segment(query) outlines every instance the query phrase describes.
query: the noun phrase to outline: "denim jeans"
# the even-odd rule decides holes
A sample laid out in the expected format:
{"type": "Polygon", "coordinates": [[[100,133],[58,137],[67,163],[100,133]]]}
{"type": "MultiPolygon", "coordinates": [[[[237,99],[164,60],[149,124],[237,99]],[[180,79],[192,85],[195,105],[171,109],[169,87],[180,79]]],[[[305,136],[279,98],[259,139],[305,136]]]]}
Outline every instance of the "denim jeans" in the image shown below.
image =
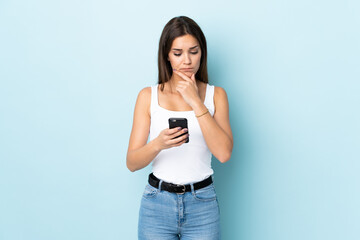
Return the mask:
{"type": "Polygon", "coordinates": [[[213,184],[201,189],[195,191],[191,184],[192,191],[181,194],[172,193],[162,190],[160,192],[161,180],[159,188],[155,188],[148,184],[145,188],[142,198],[139,215],[138,236],[138,240],[173,240],[177,239],[186,240],[220,240],[220,212],[214,186],[213,184]]]}

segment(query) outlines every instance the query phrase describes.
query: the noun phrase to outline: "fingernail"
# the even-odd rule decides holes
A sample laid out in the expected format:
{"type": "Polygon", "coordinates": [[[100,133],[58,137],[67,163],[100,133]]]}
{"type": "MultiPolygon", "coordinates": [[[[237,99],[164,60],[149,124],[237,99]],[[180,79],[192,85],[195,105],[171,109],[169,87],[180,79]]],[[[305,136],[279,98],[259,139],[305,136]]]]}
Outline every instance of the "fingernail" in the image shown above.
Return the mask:
{"type": "Polygon", "coordinates": [[[183,128],[179,127],[176,129],[180,130],[183,128]]]}
{"type": "Polygon", "coordinates": [[[186,132],[189,130],[185,129],[182,131],[186,132]]]}
{"type": "Polygon", "coordinates": [[[173,69],[173,71],[176,71],[176,69],[173,69]]]}

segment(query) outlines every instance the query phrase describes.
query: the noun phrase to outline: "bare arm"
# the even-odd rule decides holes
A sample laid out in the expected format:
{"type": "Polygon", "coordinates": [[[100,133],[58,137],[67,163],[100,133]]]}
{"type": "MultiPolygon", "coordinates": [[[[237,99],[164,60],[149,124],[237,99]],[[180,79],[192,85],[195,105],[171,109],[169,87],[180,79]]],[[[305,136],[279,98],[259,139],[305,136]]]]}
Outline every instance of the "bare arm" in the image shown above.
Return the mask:
{"type": "Polygon", "coordinates": [[[147,143],[148,138],[150,129],[150,112],[151,92],[151,88],[149,87],[141,90],[138,96],[135,107],[133,120],[133,124],[131,133],[129,143],[127,154],[127,166],[130,171],[135,171],[143,168],[150,164],[153,159],[158,155],[161,150],[172,147],[179,146],[185,142],[187,137],[187,134],[181,137],[174,139],[172,139],[182,134],[183,130],[175,129],[165,129],[160,133],[158,137],[147,143]]]}
{"type": "MultiPolygon", "coordinates": [[[[231,156],[233,145],[233,138],[229,120],[229,108],[227,96],[225,90],[219,87],[215,87],[214,100],[215,108],[215,112],[213,117],[208,113],[198,118],[198,122],[202,131],[205,140],[209,149],[218,160],[223,163],[229,160],[231,156]]],[[[190,77],[186,76],[183,72],[177,70],[173,72],[181,77],[185,81],[179,81],[176,88],[181,94],[184,99],[193,109],[197,116],[207,111],[207,108],[201,100],[199,96],[195,77],[195,73],[190,77]]]]}
{"type": "Polygon", "coordinates": [[[139,92],[134,111],[132,131],[131,132],[128,149],[127,156],[127,166],[131,172],[145,167],[153,160],[160,151],[156,146],[152,146],[154,142],[153,141],[146,144],[149,135],[150,123],[150,114],[148,109],[150,108],[150,101],[146,101],[151,98],[151,88],[145,88],[139,92]]]}
{"type": "MultiPolygon", "coordinates": [[[[212,153],[220,162],[224,163],[230,159],[233,147],[233,138],[229,118],[229,107],[228,102],[227,95],[224,89],[219,87],[215,87],[214,100],[215,108],[215,112],[213,118],[210,114],[206,114],[198,118],[198,121],[203,134],[205,140],[209,149],[212,153]]],[[[203,113],[207,110],[205,105],[201,102],[199,102],[192,108],[197,116],[203,113]]]]}

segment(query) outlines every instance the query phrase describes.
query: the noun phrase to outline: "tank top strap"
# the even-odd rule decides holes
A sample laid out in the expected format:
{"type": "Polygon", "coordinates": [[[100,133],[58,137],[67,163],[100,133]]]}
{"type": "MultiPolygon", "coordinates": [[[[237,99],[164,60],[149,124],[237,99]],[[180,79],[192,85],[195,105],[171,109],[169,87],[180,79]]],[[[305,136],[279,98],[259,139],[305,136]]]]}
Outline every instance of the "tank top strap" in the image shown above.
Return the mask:
{"type": "Polygon", "coordinates": [[[158,105],[158,84],[151,86],[151,115],[153,115],[153,113],[157,110],[159,106],[158,105]]]}
{"type": "Polygon", "coordinates": [[[214,114],[215,109],[214,102],[214,86],[209,84],[207,84],[205,99],[204,104],[205,102],[205,105],[208,109],[211,115],[213,116],[214,114]]]}

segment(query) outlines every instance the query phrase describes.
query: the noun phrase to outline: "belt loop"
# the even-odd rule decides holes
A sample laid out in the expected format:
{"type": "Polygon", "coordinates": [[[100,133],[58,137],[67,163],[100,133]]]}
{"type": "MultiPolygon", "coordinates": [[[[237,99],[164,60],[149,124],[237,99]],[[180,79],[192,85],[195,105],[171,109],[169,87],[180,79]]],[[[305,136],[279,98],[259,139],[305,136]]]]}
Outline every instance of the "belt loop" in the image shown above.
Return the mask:
{"type": "Polygon", "coordinates": [[[191,190],[192,194],[195,194],[194,186],[193,183],[190,183],[191,190]]]}
{"type": "Polygon", "coordinates": [[[161,191],[161,187],[163,180],[160,179],[159,185],[158,189],[160,193],[161,191]]]}

